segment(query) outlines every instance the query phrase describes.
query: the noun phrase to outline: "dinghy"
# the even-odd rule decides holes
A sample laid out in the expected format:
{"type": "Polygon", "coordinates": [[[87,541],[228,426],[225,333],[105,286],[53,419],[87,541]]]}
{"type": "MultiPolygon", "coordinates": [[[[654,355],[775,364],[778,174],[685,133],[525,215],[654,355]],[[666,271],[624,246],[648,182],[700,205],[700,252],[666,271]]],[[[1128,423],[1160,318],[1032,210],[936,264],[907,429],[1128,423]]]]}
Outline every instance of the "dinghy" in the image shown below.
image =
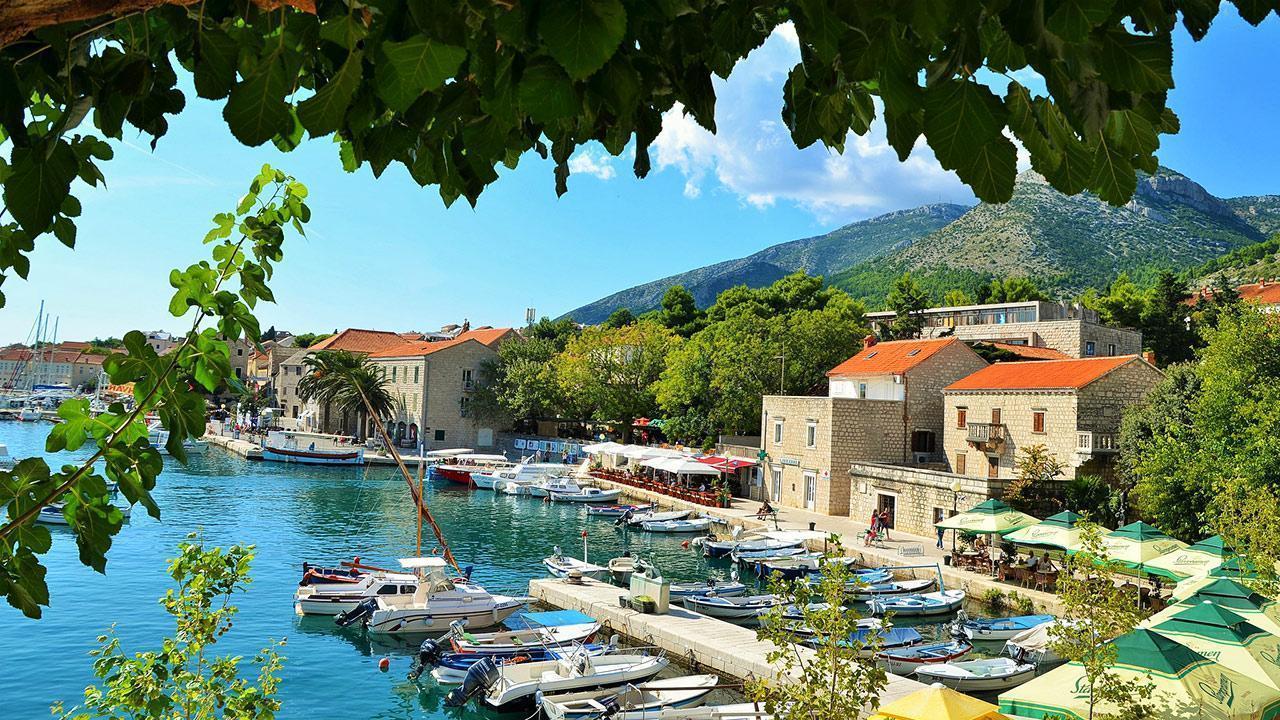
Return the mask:
{"type": "Polygon", "coordinates": [[[420,647],[420,653],[426,653],[427,659],[439,655],[443,647],[449,646],[456,652],[491,654],[508,654],[534,647],[556,647],[589,641],[600,629],[600,623],[594,621],[552,627],[530,628],[482,633],[470,633],[459,627],[452,628],[444,643],[439,640],[425,640],[420,647]]]}
{"type": "Polygon", "coordinates": [[[608,564],[608,572],[613,581],[621,585],[625,585],[629,582],[630,578],[637,570],[637,559],[629,555],[624,555],[610,560],[608,564]]]}
{"type": "Polygon", "coordinates": [[[598,565],[571,557],[563,555],[557,546],[552,556],[544,559],[543,563],[554,577],[565,577],[576,570],[582,577],[587,577],[598,580],[606,580],[609,576],[609,568],[598,565]]]}
{"type": "Polygon", "coordinates": [[[686,608],[707,616],[734,622],[753,621],[772,608],[784,604],[784,600],[775,595],[738,596],[726,597],[716,595],[690,596],[682,598],[686,608]]]}
{"type": "MultiPolygon", "coordinates": [[[[819,573],[825,567],[835,564],[851,567],[856,562],[856,558],[830,558],[803,556],[793,556],[754,562],[753,568],[760,577],[768,577],[776,573],[787,579],[794,579],[819,573]]],[[[863,573],[872,571],[858,571],[853,572],[863,573]]]]}
{"type": "Polygon", "coordinates": [[[629,513],[635,514],[651,512],[655,506],[652,504],[643,505],[623,504],[616,504],[612,505],[602,505],[587,507],[587,514],[590,516],[613,517],[621,517],[629,513]]]}
{"type": "Polygon", "coordinates": [[[980,619],[969,620],[960,624],[958,630],[969,639],[979,641],[1009,640],[1020,633],[1051,622],[1057,619],[1052,615],[1025,615],[1016,617],[980,619]]]}
{"type": "Polygon", "coordinates": [[[966,597],[966,593],[961,590],[944,590],[938,592],[887,597],[876,597],[866,602],[872,614],[881,615],[891,611],[895,616],[906,617],[914,617],[950,614],[960,609],[966,597]]]}
{"type": "Polygon", "coordinates": [[[995,658],[922,666],[915,671],[916,678],[925,683],[938,683],[961,692],[993,692],[1006,690],[1022,684],[1035,677],[1036,671],[1035,665],[1018,663],[1008,657],[995,658]]]}
{"type": "Polygon", "coordinates": [[[741,595],[746,592],[747,586],[735,578],[731,580],[722,580],[712,579],[702,583],[671,583],[669,590],[669,597],[674,600],[690,597],[700,597],[714,594],[720,597],[732,597],[741,595]]]}
{"type": "MultiPolygon", "coordinates": [[[[865,625],[860,621],[857,628],[847,640],[838,641],[840,645],[845,646],[869,643],[873,634],[877,637],[880,652],[917,645],[923,641],[923,636],[914,628],[901,628],[882,625],[865,625]]],[[[818,647],[821,641],[817,638],[809,638],[803,643],[811,647],[818,647]]],[[[870,647],[862,647],[858,654],[862,657],[869,657],[872,651],[870,647]]]]}
{"type": "Polygon", "coordinates": [[[379,595],[363,600],[354,607],[335,616],[335,623],[343,627],[359,623],[372,633],[402,634],[444,632],[456,621],[468,627],[484,628],[498,624],[522,608],[527,599],[491,594],[483,588],[461,580],[451,580],[445,576],[446,562],[440,557],[403,558],[400,565],[420,576],[415,591],[411,594],[379,595]]]}
{"type": "MultiPolygon", "coordinates": [[[[565,646],[561,648],[550,648],[532,647],[506,653],[465,653],[451,652],[440,655],[435,661],[435,666],[429,674],[440,684],[461,684],[470,668],[485,658],[492,658],[498,666],[513,663],[534,662],[558,659],[566,656],[574,651],[574,646],[565,646]]],[[[599,656],[616,650],[616,644],[585,644],[577,647],[591,656],[599,656]]],[[[416,678],[415,672],[421,672],[421,667],[410,672],[410,679],[416,678]]]]}
{"type": "Polygon", "coordinates": [[[966,640],[953,640],[948,642],[923,644],[879,652],[877,657],[888,672],[902,676],[909,676],[923,666],[952,662],[968,654],[974,646],[966,640]]]}
{"type": "Polygon", "coordinates": [[[728,555],[736,550],[747,552],[777,550],[802,547],[803,542],[798,540],[793,541],[764,538],[744,540],[737,539],[727,540],[709,540],[703,544],[704,555],[714,558],[728,555]]]}
{"type": "Polygon", "coordinates": [[[714,522],[711,518],[694,518],[683,520],[645,521],[641,525],[642,529],[649,532],[662,533],[683,533],[702,532],[708,529],[714,522]]]}
{"type": "Polygon", "coordinates": [[[601,691],[597,690],[563,694],[541,695],[540,702],[543,714],[549,720],[591,720],[602,717],[617,718],[631,713],[638,717],[649,718],[654,711],[695,707],[703,703],[719,682],[715,675],[694,675],[662,679],[601,691]]]}
{"type": "Polygon", "coordinates": [[[500,712],[531,709],[538,693],[545,695],[616,686],[648,680],[667,667],[669,661],[664,657],[628,654],[611,654],[593,657],[579,650],[565,657],[546,661],[509,664],[499,667],[490,659],[481,660],[470,669],[461,687],[451,690],[444,700],[447,707],[461,707],[473,698],[481,699],[491,709],[500,712]]]}
{"type": "Polygon", "coordinates": [[[867,600],[886,596],[914,594],[926,591],[935,585],[936,580],[932,578],[885,582],[873,584],[851,590],[850,597],[855,600],[867,600]]]}
{"type": "Polygon", "coordinates": [[[622,491],[618,489],[605,490],[593,487],[586,487],[575,493],[567,492],[551,492],[550,496],[553,501],[560,502],[593,503],[611,503],[619,497],[622,491]]]}
{"type": "MultiPolygon", "coordinates": [[[[67,520],[63,511],[65,503],[59,502],[55,502],[48,505],[41,507],[36,517],[36,521],[43,524],[68,526],[71,524],[67,520]]],[[[124,520],[128,520],[131,515],[132,506],[115,506],[121,513],[124,520]]]]}
{"type": "Polygon", "coordinates": [[[629,516],[625,515],[621,516],[617,522],[625,524],[632,527],[639,527],[645,522],[655,522],[681,520],[687,518],[692,514],[692,510],[674,510],[659,512],[655,511],[635,513],[629,516]]]}

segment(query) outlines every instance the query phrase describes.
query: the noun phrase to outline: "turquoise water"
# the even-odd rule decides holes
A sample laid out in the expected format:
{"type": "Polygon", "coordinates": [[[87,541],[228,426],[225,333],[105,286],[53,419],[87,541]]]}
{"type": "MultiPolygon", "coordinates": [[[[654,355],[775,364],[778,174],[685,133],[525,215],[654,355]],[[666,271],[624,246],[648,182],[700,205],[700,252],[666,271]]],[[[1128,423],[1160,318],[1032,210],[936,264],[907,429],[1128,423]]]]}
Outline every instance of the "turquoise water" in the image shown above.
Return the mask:
{"type": "MultiPolygon", "coordinates": [[[[292,600],[303,561],[332,562],[358,555],[372,564],[389,564],[413,552],[416,516],[405,486],[393,468],[322,468],[247,461],[213,446],[182,468],[170,459],[155,494],[163,514],[158,522],[139,509],[114,542],[104,576],[79,563],[73,537],[63,528],[53,528],[55,546],[45,558],[52,603],[40,621],[32,621],[0,602],[0,717],[43,718],[55,699],[74,705],[92,679],[89,655],[98,635],[115,623],[127,651],[155,648],[173,626],[157,601],[170,586],[165,563],[188,533],[200,530],[209,544],[255,544],[257,548],[251,588],[237,599],[240,612],[233,630],[218,646],[219,653],[250,655],[270,638],[287,637],[280,718],[443,718],[442,694],[428,679],[417,685],[405,680],[415,645],[388,640],[372,644],[360,630],[336,628],[328,618],[301,618],[293,613],[292,600]],[[390,672],[378,672],[377,662],[390,656],[390,672]]],[[[655,561],[668,577],[689,580],[727,574],[729,565],[681,548],[681,538],[619,530],[606,520],[588,519],[580,506],[547,503],[440,483],[428,488],[429,502],[461,565],[475,565],[474,578],[492,592],[523,595],[531,578],[546,576],[540,561],[557,544],[576,556],[582,551],[581,531],[588,531],[591,560],[602,563],[626,550],[655,561]]],[[[0,424],[0,439],[16,459],[41,453],[49,425],[0,424]]],[[[58,464],[75,460],[63,454],[58,464]]]]}

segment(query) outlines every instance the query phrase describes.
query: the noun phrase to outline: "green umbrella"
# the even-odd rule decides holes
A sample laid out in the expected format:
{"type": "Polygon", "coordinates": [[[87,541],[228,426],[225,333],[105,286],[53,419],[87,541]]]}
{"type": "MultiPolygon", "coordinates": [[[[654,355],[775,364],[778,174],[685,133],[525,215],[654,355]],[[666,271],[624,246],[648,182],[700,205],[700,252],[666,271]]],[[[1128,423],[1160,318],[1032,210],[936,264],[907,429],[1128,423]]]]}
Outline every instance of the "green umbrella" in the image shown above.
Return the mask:
{"type": "Polygon", "coordinates": [[[935,527],[984,534],[998,534],[1002,535],[1039,522],[1036,518],[1016,510],[997,499],[990,499],[967,511],[935,523],[935,527]]]}
{"type": "Polygon", "coordinates": [[[1187,547],[1185,543],[1174,539],[1158,529],[1140,521],[1124,526],[1104,536],[1102,542],[1109,558],[1119,563],[1126,571],[1139,575],[1158,575],[1175,581],[1180,580],[1179,576],[1168,570],[1149,566],[1152,560],[1187,547]]]}
{"type": "Polygon", "coordinates": [[[1019,529],[1004,536],[1005,540],[1020,546],[1052,550],[1065,550],[1075,547],[1078,543],[1081,532],[1076,526],[1083,517],[1071,511],[1064,511],[1052,516],[1037,524],[1019,529]]]}
{"type": "Polygon", "coordinates": [[[1170,618],[1153,625],[1151,629],[1182,644],[1199,653],[1231,669],[1263,682],[1280,690],[1280,665],[1275,662],[1280,656],[1280,638],[1249,622],[1235,612],[1206,601],[1188,608],[1182,608],[1170,618]]]}
{"type": "MultiPolygon", "coordinates": [[[[1151,700],[1162,720],[1197,720],[1210,717],[1223,720],[1269,720],[1280,716],[1280,690],[1214,661],[1174,640],[1147,629],[1140,629],[1110,641],[1116,649],[1118,659],[1109,671],[1123,681],[1151,682],[1155,687],[1151,700]]],[[[1091,716],[1088,700],[1088,683],[1082,664],[1070,663],[1043,674],[1021,686],[1002,693],[999,698],[1000,712],[1030,718],[1063,717],[1068,718],[1086,718],[1091,716]]],[[[1117,708],[1101,702],[1100,712],[1114,712],[1117,708]]]]}
{"type": "Polygon", "coordinates": [[[1215,535],[1184,549],[1156,558],[1148,563],[1148,567],[1166,571],[1179,579],[1210,573],[1226,562],[1234,561],[1231,551],[1226,548],[1221,537],[1215,535]]]}
{"type": "MultiPolygon", "coordinates": [[[[1172,617],[1182,610],[1208,602],[1236,613],[1254,625],[1280,636],[1280,608],[1275,601],[1258,594],[1248,587],[1235,580],[1223,578],[1201,578],[1198,586],[1175,604],[1155,615],[1147,622],[1156,622],[1172,617]]],[[[1180,585],[1176,595],[1183,593],[1184,587],[1180,585]]]]}

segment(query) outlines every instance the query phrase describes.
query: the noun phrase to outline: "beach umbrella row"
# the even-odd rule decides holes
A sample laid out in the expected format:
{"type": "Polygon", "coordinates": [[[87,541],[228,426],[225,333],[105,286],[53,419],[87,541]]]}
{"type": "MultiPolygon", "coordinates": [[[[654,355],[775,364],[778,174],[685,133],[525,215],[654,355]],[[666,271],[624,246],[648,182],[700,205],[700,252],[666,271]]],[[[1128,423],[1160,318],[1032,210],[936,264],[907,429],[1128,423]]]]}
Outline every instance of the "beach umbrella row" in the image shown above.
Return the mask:
{"type": "Polygon", "coordinates": [[[971,532],[982,534],[995,534],[1004,535],[1025,527],[1034,525],[1041,522],[1032,516],[1021,512],[996,499],[990,499],[967,511],[935,523],[936,528],[971,532]]]}

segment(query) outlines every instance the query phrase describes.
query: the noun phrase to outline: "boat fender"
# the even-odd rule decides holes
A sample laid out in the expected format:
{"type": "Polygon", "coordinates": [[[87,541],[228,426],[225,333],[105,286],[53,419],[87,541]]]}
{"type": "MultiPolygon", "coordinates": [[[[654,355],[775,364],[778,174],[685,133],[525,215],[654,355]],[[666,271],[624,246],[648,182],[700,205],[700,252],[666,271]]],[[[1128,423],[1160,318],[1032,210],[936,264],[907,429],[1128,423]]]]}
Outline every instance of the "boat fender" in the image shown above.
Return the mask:
{"type": "Polygon", "coordinates": [[[390,660],[386,657],[382,657],[378,663],[378,667],[381,672],[385,672],[389,670],[390,664],[390,660]]]}

